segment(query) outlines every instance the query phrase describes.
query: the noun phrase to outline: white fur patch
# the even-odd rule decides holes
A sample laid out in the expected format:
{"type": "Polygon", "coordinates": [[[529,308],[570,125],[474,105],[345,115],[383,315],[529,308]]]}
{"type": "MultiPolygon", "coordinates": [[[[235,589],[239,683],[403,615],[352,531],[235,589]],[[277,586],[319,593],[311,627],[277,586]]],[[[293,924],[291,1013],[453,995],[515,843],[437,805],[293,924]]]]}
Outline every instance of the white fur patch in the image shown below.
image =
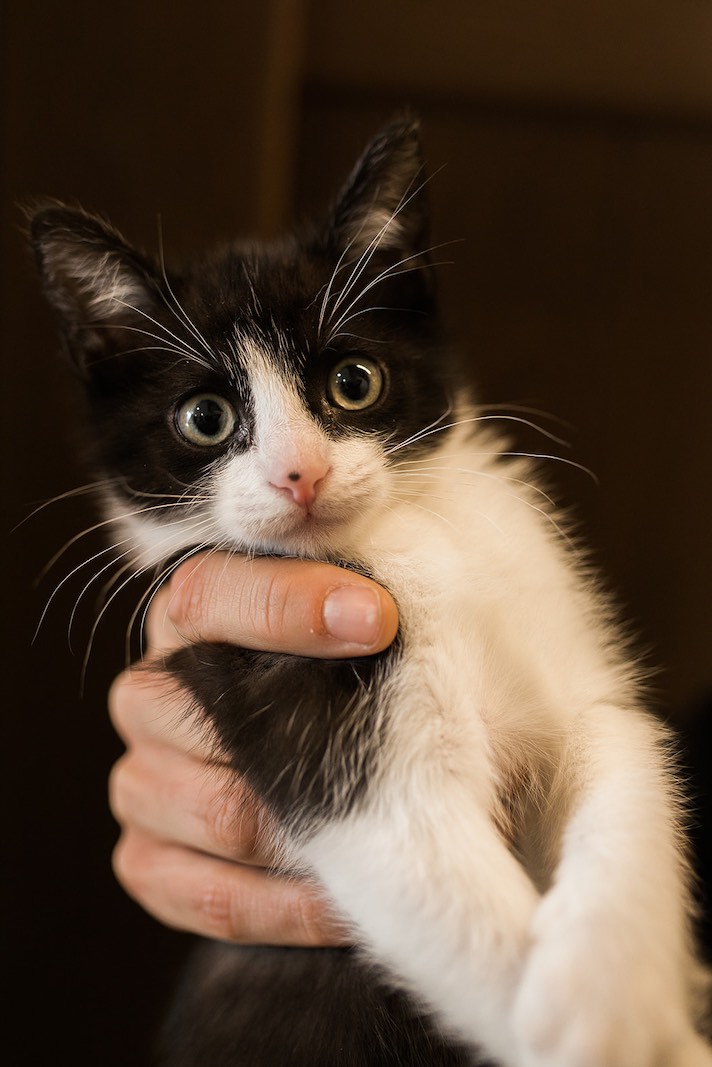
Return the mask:
{"type": "Polygon", "coordinates": [[[350,250],[354,252],[362,252],[379,249],[384,250],[398,249],[401,245],[403,234],[403,227],[395,213],[386,209],[374,207],[362,216],[354,226],[350,250]]]}
{"type": "Polygon", "coordinates": [[[103,321],[125,315],[126,309],[139,308],[146,302],[146,292],[139,278],[123,263],[118,255],[109,251],[99,255],[95,250],[87,251],[76,245],[59,245],[59,250],[51,248],[47,253],[46,266],[52,276],[62,278],[79,292],[88,318],[103,321]]]}

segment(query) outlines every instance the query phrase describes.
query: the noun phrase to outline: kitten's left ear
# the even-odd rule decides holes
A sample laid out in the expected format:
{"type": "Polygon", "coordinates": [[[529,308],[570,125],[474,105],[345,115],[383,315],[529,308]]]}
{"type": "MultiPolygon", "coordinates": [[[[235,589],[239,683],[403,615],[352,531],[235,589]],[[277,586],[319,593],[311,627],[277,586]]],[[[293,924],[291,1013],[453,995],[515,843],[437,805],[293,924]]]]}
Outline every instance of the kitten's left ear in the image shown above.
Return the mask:
{"type": "Polygon", "coordinates": [[[85,362],[91,352],[100,350],[108,340],[107,329],[134,324],[152,312],[155,307],[159,285],[155,270],[150,262],[133,248],[106,222],[81,210],[58,204],[48,204],[30,213],[30,240],[36,255],[48,299],[61,316],[63,331],[72,353],[80,364],[85,362]]]}
{"type": "Polygon", "coordinates": [[[369,145],[350,176],[337,201],[331,221],[341,245],[357,256],[372,249],[376,254],[398,252],[400,257],[427,251],[429,229],[429,209],[424,189],[426,178],[421,147],[419,123],[410,116],[396,120],[380,132],[369,145]]]}

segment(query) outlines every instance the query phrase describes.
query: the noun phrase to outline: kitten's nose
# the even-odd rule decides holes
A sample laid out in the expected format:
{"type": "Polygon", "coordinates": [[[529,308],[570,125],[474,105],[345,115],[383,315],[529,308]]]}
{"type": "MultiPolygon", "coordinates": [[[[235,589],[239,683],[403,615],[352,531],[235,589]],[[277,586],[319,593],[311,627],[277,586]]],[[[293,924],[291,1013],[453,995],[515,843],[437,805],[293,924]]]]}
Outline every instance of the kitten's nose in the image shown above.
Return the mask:
{"type": "Polygon", "coordinates": [[[270,482],[274,487],[290,494],[296,504],[308,510],[317,497],[319,483],[321,483],[328,473],[330,468],[322,463],[314,463],[312,464],[303,464],[294,469],[286,470],[270,482]]]}

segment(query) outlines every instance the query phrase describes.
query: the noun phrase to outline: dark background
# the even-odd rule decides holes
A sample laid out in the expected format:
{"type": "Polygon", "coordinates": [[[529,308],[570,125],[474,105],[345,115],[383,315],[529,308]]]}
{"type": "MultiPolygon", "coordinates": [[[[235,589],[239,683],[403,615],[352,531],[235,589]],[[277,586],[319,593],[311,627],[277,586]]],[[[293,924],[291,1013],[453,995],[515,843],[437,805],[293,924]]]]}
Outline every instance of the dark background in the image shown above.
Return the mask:
{"type": "MultiPolygon", "coordinates": [[[[34,644],[33,634],[52,591],[88,554],[83,543],[73,546],[35,587],[41,569],[74,534],[97,520],[85,497],[71,498],[26,518],[38,504],[89,480],[75,457],[75,396],[21,236],[21,203],[47,194],[103,211],[136,243],[155,251],[159,214],[169,259],[233,234],[273,235],[296,213],[324,205],[373,131],[406,103],[422,115],[438,241],[453,241],[440,281],[452,331],[464,347],[484,401],[531,405],[566,421],[571,448],[558,453],[595,471],[599,486],[573,468],[551,463],[562,503],[574,504],[592,550],[658,671],[653,703],[688,736],[702,783],[709,782],[709,701],[712,690],[712,501],[712,7],[702,0],[616,3],[438,0],[216,2],[126,0],[119,8],[76,0],[73,4],[12,0],[3,9],[2,367],[3,377],[5,695],[3,705],[5,928],[11,951],[3,968],[21,1041],[12,1063],[43,1064],[60,1054],[76,1065],[140,1065],[147,1036],[188,939],[160,928],[125,897],[112,880],[109,857],[117,832],[106,806],[106,778],[120,750],[104,712],[107,685],[124,663],[124,633],[133,599],[116,605],[96,636],[81,694],[82,661],[96,608],[96,585],[84,594],[68,641],[69,618],[91,570],[81,570],[58,588],[34,644]]],[[[540,450],[541,437],[520,443],[540,450]]]]}

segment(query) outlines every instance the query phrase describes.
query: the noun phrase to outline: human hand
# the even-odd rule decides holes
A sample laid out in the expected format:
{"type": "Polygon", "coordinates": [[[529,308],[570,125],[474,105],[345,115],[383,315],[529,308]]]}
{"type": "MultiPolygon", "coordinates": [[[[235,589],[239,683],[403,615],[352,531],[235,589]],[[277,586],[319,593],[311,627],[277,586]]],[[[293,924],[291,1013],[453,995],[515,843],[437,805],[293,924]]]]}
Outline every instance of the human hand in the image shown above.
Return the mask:
{"type": "Polygon", "coordinates": [[[147,618],[148,649],[143,665],[124,671],[112,686],[109,705],[112,722],[128,748],[111,771],[109,803],[122,831],[114,853],[114,872],[125,889],[146,910],[165,924],[206,936],[239,942],[317,946],[348,943],[348,934],[315,883],[269,870],[277,857],[267,814],[242,780],[220,762],[196,722],[191,697],[160,672],[163,655],[191,641],[223,641],[257,649],[330,658],[368,655],[388,646],[395,636],[398,615],[391,597],[380,586],[352,572],[311,561],[243,557],[215,553],[195,557],[180,567],[155,598],[147,618]]]}

